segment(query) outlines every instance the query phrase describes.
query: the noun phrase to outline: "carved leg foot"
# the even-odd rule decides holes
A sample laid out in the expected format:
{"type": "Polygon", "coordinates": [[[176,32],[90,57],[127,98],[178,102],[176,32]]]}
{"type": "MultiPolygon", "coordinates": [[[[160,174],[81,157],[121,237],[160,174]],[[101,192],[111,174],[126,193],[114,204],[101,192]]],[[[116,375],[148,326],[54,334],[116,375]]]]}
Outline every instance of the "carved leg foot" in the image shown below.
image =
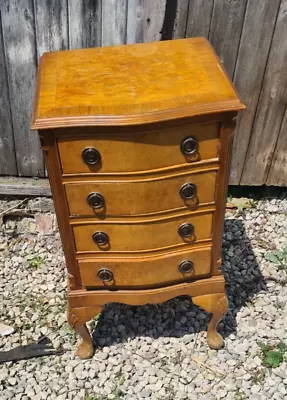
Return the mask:
{"type": "Polygon", "coordinates": [[[207,335],[207,341],[210,348],[215,349],[220,349],[223,345],[224,342],[222,337],[217,331],[217,326],[220,321],[223,317],[227,311],[228,307],[228,302],[225,293],[217,293],[215,294],[211,294],[199,296],[192,298],[193,302],[197,305],[202,308],[207,312],[212,313],[210,320],[208,324],[207,335]]]}
{"type": "Polygon", "coordinates": [[[68,308],[68,322],[72,328],[76,331],[76,333],[80,336],[81,340],[80,344],[78,345],[76,354],[82,359],[87,359],[92,357],[94,353],[93,342],[91,336],[87,327],[86,322],[94,317],[101,312],[101,307],[92,307],[86,308],[68,308]]]}

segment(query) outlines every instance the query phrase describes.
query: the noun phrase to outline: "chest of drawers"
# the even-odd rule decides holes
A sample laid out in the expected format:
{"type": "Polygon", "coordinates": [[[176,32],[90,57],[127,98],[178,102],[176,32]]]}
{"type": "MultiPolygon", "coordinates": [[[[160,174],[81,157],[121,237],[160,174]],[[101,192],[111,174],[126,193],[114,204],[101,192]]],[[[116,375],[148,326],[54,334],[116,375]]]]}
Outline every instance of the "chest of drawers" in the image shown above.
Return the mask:
{"type": "Polygon", "coordinates": [[[110,302],[121,302],[133,305],[162,302],[179,295],[190,295],[195,303],[212,314],[207,331],[208,344],[214,349],[222,346],[222,338],[215,328],[228,308],[221,271],[221,242],[234,120],[238,111],[244,108],[209,43],[203,38],[188,39],[104,48],[45,53],[40,62],[32,128],[38,130],[46,161],[68,272],[68,321],[82,339],[77,351],[81,358],[92,357],[94,347],[85,323],[100,312],[104,304],[110,302]]]}

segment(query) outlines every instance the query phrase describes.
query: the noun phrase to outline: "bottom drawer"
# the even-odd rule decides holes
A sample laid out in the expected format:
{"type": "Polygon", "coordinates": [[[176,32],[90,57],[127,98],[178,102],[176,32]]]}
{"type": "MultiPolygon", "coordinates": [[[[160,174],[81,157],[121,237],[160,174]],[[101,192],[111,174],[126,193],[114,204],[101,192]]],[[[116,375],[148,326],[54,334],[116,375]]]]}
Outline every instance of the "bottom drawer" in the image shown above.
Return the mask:
{"type": "Polygon", "coordinates": [[[103,258],[79,260],[79,266],[82,282],[85,287],[95,288],[112,289],[136,288],[159,287],[178,282],[196,279],[210,274],[211,266],[211,247],[184,251],[184,252],[168,254],[153,257],[106,259],[103,258]]]}

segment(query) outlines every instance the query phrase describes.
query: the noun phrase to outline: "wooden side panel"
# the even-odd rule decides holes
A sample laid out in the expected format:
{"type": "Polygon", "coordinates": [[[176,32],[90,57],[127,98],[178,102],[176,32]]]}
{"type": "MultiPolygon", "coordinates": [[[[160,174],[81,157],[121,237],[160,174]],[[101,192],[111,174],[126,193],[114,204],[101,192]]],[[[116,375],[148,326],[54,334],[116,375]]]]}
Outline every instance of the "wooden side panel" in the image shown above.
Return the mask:
{"type": "Polygon", "coordinates": [[[216,51],[230,77],[233,76],[238,49],[242,30],[245,12],[246,10],[247,0],[234,1],[226,0],[215,0],[214,3],[213,13],[210,30],[209,39],[216,51]]]}
{"type": "Polygon", "coordinates": [[[155,251],[187,246],[191,244],[209,240],[211,238],[212,216],[212,212],[207,212],[194,215],[187,214],[163,219],[151,220],[144,220],[140,218],[135,222],[130,223],[128,219],[121,221],[98,221],[94,223],[88,223],[77,225],[77,223],[73,224],[76,246],[78,252],[92,252],[100,254],[126,253],[147,252],[155,252],[155,251]],[[99,231],[104,231],[109,237],[109,245],[100,248],[94,242],[92,237],[94,233],[99,231]],[[194,235],[186,239],[181,238],[178,233],[179,226],[184,223],[189,223],[193,225],[194,229],[194,235]]]}
{"type": "Polygon", "coordinates": [[[161,178],[118,181],[113,180],[85,182],[78,182],[65,185],[70,212],[74,216],[91,216],[100,217],[142,215],[151,215],[188,209],[195,211],[200,205],[214,203],[215,199],[214,195],[215,189],[216,171],[209,171],[200,173],[172,174],[161,178]],[[99,193],[105,198],[105,207],[102,209],[94,209],[89,206],[87,199],[90,193],[95,193],[99,193]],[[179,193],[181,188],[185,183],[190,183],[196,186],[196,195],[191,200],[183,200],[179,193]]]}
{"type": "Polygon", "coordinates": [[[287,186],[287,107],[285,110],[285,115],[283,119],[280,131],[275,150],[273,156],[272,162],[267,179],[267,185],[282,186],[287,186]]]}
{"type": "MultiPolygon", "coordinates": [[[[70,49],[96,47],[101,45],[102,11],[102,0],[68,0],[68,11],[69,33],[69,45],[70,49]]],[[[103,3],[108,3],[106,0],[103,3]]]]}
{"type": "MultiPolygon", "coordinates": [[[[287,102],[287,49],[286,45],[287,31],[287,0],[282,0],[278,16],[268,61],[257,111],[250,141],[248,147],[241,179],[240,183],[243,185],[262,185],[266,182],[269,169],[284,115],[287,102]]],[[[284,166],[287,170],[287,165],[284,166]]]]}
{"type": "Polygon", "coordinates": [[[246,13],[235,71],[234,80],[234,84],[247,108],[239,117],[237,125],[237,130],[234,139],[232,166],[230,184],[239,185],[245,161],[245,156],[247,152],[253,124],[263,80],[265,69],[273,34],[279,6],[281,0],[275,0],[271,2],[268,0],[262,0],[259,2],[249,1],[247,7],[246,13]]]}
{"type": "Polygon", "coordinates": [[[156,41],[161,39],[161,31],[163,24],[165,12],[166,0],[133,0],[132,2],[130,1],[128,5],[127,20],[127,43],[131,43],[146,42],[156,41]]]}
{"type": "Polygon", "coordinates": [[[102,258],[83,260],[79,260],[79,265],[82,282],[84,286],[103,289],[126,288],[155,287],[184,281],[197,279],[203,276],[207,276],[210,272],[211,260],[211,247],[192,250],[160,256],[147,258],[147,257],[124,259],[108,259],[102,258]],[[114,279],[109,282],[102,282],[99,278],[97,274],[100,268],[107,268],[113,273],[114,279]],[[178,268],[180,263],[185,260],[193,262],[193,268],[190,272],[184,273],[180,272],[178,268]]]}
{"type": "Polygon", "coordinates": [[[102,3],[102,45],[107,46],[118,45],[126,43],[127,29],[127,0],[104,0],[102,3]]]}
{"type": "Polygon", "coordinates": [[[209,34],[213,7],[214,0],[190,0],[188,12],[188,19],[186,33],[186,37],[192,37],[203,36],[208,38],[209,34]]]}
{"type": "Polygon", "coordinates": [[[16,159],[14,151],[14,146],[13,129],[11,115],[11,108],[7,78],[7,72],[5,62],[5,56],[3,39],[2,30],[2,19],[0,13],[0,122],[0,175],[17,175],[17,170],[16,159]]]}
{"type": "Polygon", "coordinates": [[[18,172],[19,176],[44,176],[44,163],[39,141],[37,134],[30,131],[30,125],[32,110],[32,103],[34,95],[37,61],[37,57],[35,45],[36,37],[33,4],[33,0],[24,0],[20,2],[15,0],[4,0],[1,12],[2,16],[3,32],[7,65],[7,69],[11,99],[11,104],[18,172]]]}
{"type": "Polygon", "coordinates": [[[37,47],[37,53],[39,58],[44,52],[50,51],[65,50],[68,48],[68,23],[67,6],[66,1],[48,0],[34,0],[35,8],[35,18],[37,38],[36,37],[37,47]]]}

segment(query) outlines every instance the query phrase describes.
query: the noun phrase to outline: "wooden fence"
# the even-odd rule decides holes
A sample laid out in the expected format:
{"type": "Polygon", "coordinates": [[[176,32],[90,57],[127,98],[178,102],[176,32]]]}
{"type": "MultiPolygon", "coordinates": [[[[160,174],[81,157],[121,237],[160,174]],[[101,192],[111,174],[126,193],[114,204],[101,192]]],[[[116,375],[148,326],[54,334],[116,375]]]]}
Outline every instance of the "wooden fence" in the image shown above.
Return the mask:
{"type": "Polygon", "coordinates": [[[287,186],[287,25],[287,0],[100,0],[1,0],[0,31],[0,175],[45,177],[45,168],[36,133],[29,130],[38,59],[44,51],[48,51],[172,39],[196,36],[204,36],[208,38],[219,55],[247,107],[246,111],[240,116],[235,137],[230,183],[236,185],[272,185],[287,186]]]}

